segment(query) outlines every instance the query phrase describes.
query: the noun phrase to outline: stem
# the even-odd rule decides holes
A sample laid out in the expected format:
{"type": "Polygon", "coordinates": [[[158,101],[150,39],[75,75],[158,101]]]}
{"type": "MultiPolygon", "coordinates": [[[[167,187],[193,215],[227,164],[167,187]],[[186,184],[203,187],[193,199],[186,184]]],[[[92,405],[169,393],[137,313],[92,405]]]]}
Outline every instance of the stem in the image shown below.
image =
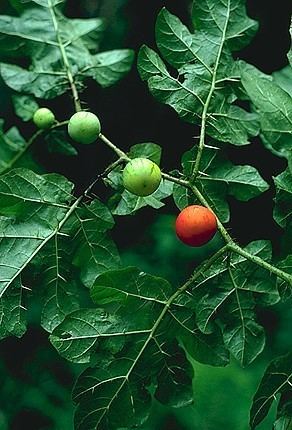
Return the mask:
{"type": "MultiPolygon", "coordinates": [[[[217,226],[219,231],[224,239],[226,243],[230,244],[231,243],[233,244],[234,242],[232,238],[227,231],[217,216],[217,226]]],[[[212,209],[207,201],[201,193],[196,186],[189,184],[189,187],[198,199],[203,205],[211,210],[213,210],[212,209]]]]}
{"type": "Polygon", "coordinates": [[[120,149],[110,141],[107,137],[100,133],[99,138],[109,147],[115,152],[118,156],[126,161],[130,161],[131,160],[127,155],[125,152],[120,149]]]}
{"type": "Polygon", "coordinates": [[[120,158],[114,162],[107,167],[103,172],[96,177],[96,178],[84,192],[83,195],[86,196],[88,195],[96,183],[102,178],[106,176],[113,170],[118,166],[123,163],[124,163],[125,160],[122,158],[120,158]]]}
{"type": "Polygon", "coordinates": [[[62,126],[68,123],[68,121],[64,121],[58,123],[54,125],[49,129],[45,130],[39,130],[33,134],[24,147],[15,155],[1,172],[1,175],[5,173],[12,168],[15,163],[19,160],[32,145],[36,140],[36,139],[44,133],[47,132],[51,131],[51,130],[62,126]]]}
{"type": "Polygon", "coordinates": [[[57,19],[54,8],[51,2],[51,0],[48,0],[49,7],[51,14],[58,44],[62,56],[63,62],[70,85],[73,97],[76,112],[80,111],[81,109],[81,104],[79,96],[75,82],[72,74],[70,65],[65,48],[63,44],[62,39],[60,35],[58,22],[57,19]]]}
{"type": "Polygon", "coordinates": [[[226,16],[226,19],[222,33],[222,37],[213,71],[211,86],[203,109],[200,136],[198,150],[196,158],[195,163],[191,177],[191,182],[194,182],[197,176],[199,169],[201,159],[205,143],[205,133],[208,111],[211,99],[213,95],[216,85],[216,81],[217,71],[219,64],[225,40],[226,33],[229,19],[230,9],[230,0],[229,3],[228,12],[226,16]]]}
{"type": "Polygon", "coordinates": [[[252,262],[273,273],[288,283],[292,288],[292,275],[291,275],[272,265],[261,258],[250,253],[243,249],[239,246],[233,242],[228,245],[228,246],[231,251],[235,252],[240,255],[241,255],[252,262]]]}
{"type": "Polygon", "coordinates": [[[190,185],[188,181],[175,177],[169,174],[165,173],[162,172],[161,174],[163,178],[172,182],[176,183],[185,187],[189,187],[190,185]]]}
{"type": "MultiPolygon", "coordinates": [[[[292,276],[268,263],[264,260],[259,257],[255,256],[244,250],[239,246],[235,242],[221,222],[217,216],[217,226],[219,231],[226,243],[226,246],[222,248],[223,251],[227,247],[232,251],[237,253],[243,256],[247,259],[259,265],[265,269],[268,270],[287,282],[292,285],[292,276]]],[[[162,173],[162,177],[165,179],[173,182],[190,189],[202,204],[206,207],[212,210],[208,202],[196,186],[191,183],[190,181],[178,178],[166,173],[162,173]]],[[[119,164],[125,161],[129,161],[130,159],[125,152],[120,149],[115,145],[107,138],[103,134],[99,134],[99,138],[119,156],[119,159],[109,167],[115,168],[119,164]]],[[[106,171],[103,173],[107,175],[106,171]]],[[[217,252],[221,252],[221,250],[217,252]]]]}

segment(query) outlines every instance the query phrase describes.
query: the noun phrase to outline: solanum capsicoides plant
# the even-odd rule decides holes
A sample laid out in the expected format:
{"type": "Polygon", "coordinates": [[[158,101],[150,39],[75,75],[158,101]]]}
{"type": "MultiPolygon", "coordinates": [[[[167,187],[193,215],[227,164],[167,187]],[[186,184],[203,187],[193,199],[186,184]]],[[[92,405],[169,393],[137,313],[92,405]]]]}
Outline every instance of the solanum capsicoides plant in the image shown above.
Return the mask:
{"type": "MultiPolygon", "coordinates": [[[[61,356],[73,362],[89,365],[76,382],[72,397],[76,405],[75,428],[81,430],[141,427],[149,415],[153,396],[163,404],[178,407],[192,403],[194,395],[192,385],[193,369],[188,358],[213,366],[226,366],[233,355],[243,367],[249,365],[265,348],[265,332],[256,317],[255,306],[275,304],[291,298],[291,256],[286,245],[281,261],[274,257],[269,241],[258,240],[242,247],[224,226],[230,216],[227,195],[246,201],[266,191],[270,186],[253,166],[232,165],[225,152],[228,145],[246,146],[258,134],[267,148],[288,161],[288,168],[275,178],[274,219],[291,236],[291,176],[292,108],[291,95],[280,82],[235,57],[235,53],[249,43],[257,30],[257,23],[247,16],[242,0],[196,0],[192,12],[193,28],[188,28],[165,8],[158,14],[156,25],[156,50],[143,45],[138,54],[138,71],[157,101],[171,106],[183,120],[200,127],[200,136],[184,155],[175,172],[165,172],[162,165],[162,182],[154,193],[143,198],[123,189],[122,174],[125,163],[134,158],[148,158],[158,165],[161,161],[161,147],[153,143],[132,145],[126,153],[101,133],[98,140],[113,151],[114,159],[104,171],[99,173],[78,197],[74,192],[74,185],[60,174],[39,174],[39,166],[31,160],[30,147],[46,139],[56,150],[69,155],[78,155],[78,145],[72,146],[66,131],[69,117],[24,139],[16,127],[1,133],[0,232],[0,337],[21,336],[26,332],[26,306],[30,306],[28,288],[41,297],[43,305],[41,325],[49,334],[50,340],[61,356]],[[132,214],[147,205],[159,210],[166,197],[173,198],[179,210],[191,204],[204,205],[215,213],[222,246],[197,268],[183,285],[172,285],[166,280],[146,273],[135,267],[123,267],[116,244],[110,237],[110,231],[118,217],[132,214]],[[91,192],[98,180],[113,189],[113,197],[107,202],[102,195],[97,196],[91,192]],[[81,306],[79,295],[86,287],[92,304],[87,309],[81,306]],[[238,100],[250,101],[249,111],[239,106],[238,100]],[[34,282],[26,285],[26,273],[33,273],[34,282]]],[[[129,71],[134,56],[131,50],[97,51],[104,27],[102,19],[68,19],[62,13],[63,0],[33,0],[19,17],[0,16],[1,77],[13,93],[14,112],[24,121],[30,120],[40,104],[69,92],[72,100],[72,114],[85,109],[82,94],[86,80],[90,78],[103,87],[113,85],[129,71]],[[18,63],[19,55],[26,55],[29,65],[26,69],[18,63]]],[[[291,394],[291,353],[271,363],[255,396],[251,412],[251,429],[261,422],[277,394],[281,394],[276,429],[290,422],[289,401],[291,394]]]]}

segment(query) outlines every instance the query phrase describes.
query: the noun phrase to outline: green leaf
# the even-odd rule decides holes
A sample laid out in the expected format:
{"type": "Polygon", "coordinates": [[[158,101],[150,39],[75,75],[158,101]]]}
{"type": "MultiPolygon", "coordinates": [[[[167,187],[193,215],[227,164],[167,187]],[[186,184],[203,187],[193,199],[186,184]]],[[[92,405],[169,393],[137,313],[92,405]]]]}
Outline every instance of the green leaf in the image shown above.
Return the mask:
{"type": "Polygon", "coordinates": [[[224,38],[228,47],[232,50],[239,50],[249,43],[251,39],[254,35],[258,28],[257,22],[249,18],[246,13],[245,2],[244,0],[238,0],[234,2],[230,0],[226,0],[219,4],[214,0],[202,0],[199,2],[194,2],[192,11],[193,23],[196,31],[198,31],[203,34],[205,33],[210,34],[211,40],[214,44],[222,39],[222,33],[224,33],[224,38]]]}
{"type": "Polygon", "coordinates": [[[63,16],[59,9],[54,7],[59,1],[49,2],[45,0],[36,1],[39,7],[26,9],[20,17],[0,16],[0,50],[3,54],[4,60],[0,65],[0,73],[5,83],[15,91],[33,95],[38,98],[49,99],[57,97],[67,92],[71,85],[70,81],[73,81],[78,90],[86,78],[93,77],[103,88],[112,85],[122,78],[130,69],[134,58],[132,50],[117,50],[96,54],[100,38],[105,27],[102,19],[69,19],[63,16]],[[30,65],[28,69],[15,64],[14,58],[18,57],[21,51],[29,60],[30,65]]]}
{"type": "Polygon", "coordinates": [[[268,149],[278,155],[287,157],[291,151],[292,141],[292,133],[291,129],[292,121],[292,101],[291,96],[273,81],[272,78],[259,71],[253,66],[241,62],[241,80],[244,87],[258,112],[260,121],[263,140],[268,149]]]}
{"type": "Polygon", "coordinates": [[[28,170],[22,169],[15,169],[0,177],[0,255],[1,277],[0,283],[1,317],[0,332],[2,337],[10,333],[19,336],[23,334],[24,330],[22,296],[24,289],[20,278],[23,272],[42,249],[58,232],[60,223],[65,221],[70,209],[72,185],[63,177],[53,174],[40,176],[28,170]]]}
{"type": "Polygon", "coordinates": [[[291,430],[291,426],[292,420],[291,422],[291,417],[280,417],[279,420],[278,418],[274,424],[274,430],[291,430]]]}
{"type": "MultiPolygon", "coordinates": [[[[292,66],[292,51],[290,48],[287,54],[288,59],[291,66],[292,66]]],[[[290,24],[290,35],[292,38],[292,27],[290,24]]]]}
{"type": "Polygon", "coordinates": [[[5,133],[3,129],[4,124],[4,120],[0,119],[0,172],[4,171],[10,167],[10,165],[18,154],[20,152],[24,149],[26,145],[26,141],[24,139],[20,134],[17,128],[13,127],[7,131],[5,133]]]}
{"type": "Polygon", "coordinates": [[[110,200],[109,204],[114,215],[127,215],[135,213],[138,210],[146,206],[150,206],[155,209],[159,209],[165,205],[162,200],[168,197],[172,194],[173,190],[173,183],[166,180],[162,180],[160,186],[154,193],[149,196],[145,197],[140,197],[133,194],[124,189],[122,185],[121,173],[111,172],[108,176],[109,180],[108,183],[114,188],[119,189],[119,193],[115,194],[110,200]]]}
{"type": "MultiPolygon", "coordinates": [[[[109,314],[101,309],[80,309],[67,315],[64,321],[59,325],[55,329],[50,337],[52,344],[58,351],[60,355],[71,361],[78,363],[86,363],[90,362],[91,357],[94,351],[97,350],[98,342],[112,335],[123,338],[127,335],[130,335],[136,331],[131,322],[124,327],[125,321],[121,321],[117,316],[109,314]]],[[[143,330],[142,333],[148,332],[143,330]]]]}
{"type": "MultiPolygon", "coordinates": [[[[24,289],[21,281],[20,277],[17,277],[9,289],[4,295],[2,293],[0,300],[0,339],[13,335],[14,336],[20,337],[24,334],[26,330],[26,326],[25,313],[26,309],[23,304],[24,289]]],[[[7,266],[3,265],[3,273],[1,269],[1,274],[5,273],[5,266],[7,269],[7,266]]]]}
{"type": "Polygon", "coordinates": [[[206,5],[194,5],[194,15],[196,23],[194,35],[187,28],[176,16],[172,15],[164,7],[158,16],[156,26],[156,37],[157,45],[163,57],[169,64],[177,69],[177,74],[172,77],[162,59],[148,47],[143,46],[140,50],[138,57],[138,68],[141,78],[147,81],[149,90],[157,100],[172,107],[183,120],[200,125],[203,115],[206,133],[218,140],[238,145],[245,145],[249,143],[249,137],[257,135],[259,131],[257,114],[248,112],[238,106],[233,104],[236,100],[238,91],[233,90],[230,82],[239,80],[237,65],[232,58],[231,51],[245,45],[256,29],[256,23],[245,15],[244,5],[239,1],[235,7],[228,1],[219,6],[207,0],[206,5]]]}
{"type": "Polygon", "coordinates": [[[16,65],[2,63],[0,66],[0,72],[3,79],[7,86],[18,92],[22,92],[33,95],[38,98],[51,99],[61,95],[66,91],[67,83],[65,73],[56,74],[52,71],[40,71],[42,70],[29,71],[16,65]]]}
{"type": "Polygon", "coordinates": [[[275,206],[273,216],[277,223],[283,228],[287,226],[291,220],[292,216],[292,176],[290,171],[287,168],[285,171],[274,178],[274,181],[276,188],[275,206]]]}
{"type": "Polygon", "coordinates": [[[279,86],[285,91],[292,96],[292,67],[291,65],[287,65],[286,67],[273,73],[273,77],[275,82],[279,86]]]}
{"type": "Polygon", "coordinates": [[[37,267],[37,279],[35,283],[38,284],[42,291],[41,293],[43,304],[41,319],[41,324],[44,329],[51,333],[57,325],[63,321],[66,315],[79,308],[79,305],[76,288],[76,281],[74,278],[74,272],[71,265],[72,257],[72,244],[70,236],[62,231],[55,235],[53,240],[48,243],[38,254],[37,267]]]}
{"type": "Polygon", "coordinates": [[[78,153],[76,149],[68,142],[68,137],[67,133],[63,130],[53,130],[48,134],[47,134],[45,138],[47,142],[49,152],[56,153],[58,153],[69,156],[73,156],[78,155],[78,153]]]}
{"type": "MultiPolygon", "coordinates": [[[[276,285],[276,278],[260,267],[247,260],[243,257],[233,253],[230,257],[223,256],[208,270],[202,275],[202,279],[195,284],[193,290],[194,299],[196,304],[196,317],[199,328],[205,333],[210,333],[214,331],[217,324],[221,328],[225,344],[228,349],[240,362],[244,366],[250,364],[264,348],[264,334],[263,329],[256,321],[254,309],[257,300],[263,296],[269,295],[270,303],[275,303],[280,300],[279,294],[276,285]]],[[[271,247],[269,243],[264,241],[257,241],[249,244],[246,249],[250,254],[259,256],[268,262],[271,257],[271,247]]]]}
{"type": "Polygon", "coordinates": [[[37,103],[34,98],[26,95],[18,95],[16,94],[12,96],[12,99],[16,115],[20,117],[23,121],[28,121],[32,119],[35,112],[39,107],[37,103]]]}
{"type": "Polygon", "coordinates": [[[86,67],[83,71],[81,70],[81,74],[92,77],[94,80],[104,88],[113,85],[125,76],[131,69],[134,58],[134,51],[126,49],[121,50],[114,50],[107,52],[100,53],[96,55],[91,57],[91,65],[86,67]]]}
{"type": "Polygon", "coordinates": [[[72,184],[63,177],[56,174],[51,174],[40,176],[26,169],[15,169],[0,177],[0,214],[6,216],[12,216],[16,218],[25,220],[34,215],[40,224],[49,229],[53,226],[57,226],[59,215],[62,220],[62,214],[69,208],[68,204],[72,199],[71,190],[72,192],[72,184]]]}
{"type": "MultiPolygon", "coordinates": [[[[282,301],[287,301],[291,299],[292,295],[291,284],[290,284],[284,280],[278,277],[278,286],[279,292],[281,296],[282,301]]],[[[277,267],[287,273],[288,273],[292,274],[292,255],[289,255],[287,258],[281,261],[277,264],[277,267]]]]}
{"type": "Polygon", "coordinates": [[[131,427],[139,427],[144,423],[150,413],[151,401],[151,396],[148,388],[151,382],[159,385],[154,395],[163,403],[176,406],[183,406],[192,402],[192,390],[191,386],[192,368],[186,360],[184,352],[173,342],[166,345],[160,345],[163,349],[159,350],[159,345],[152,344],[144,354],[142,360],[136,361],[136,356],[140,349],[133,345],[125,349],[115,358],[103,356],[95,367],[87,369],[79,378],[73,392],[73,398],[77,405],[77,409],[75,417],[75,425],[77,429],[131,427]],[[154,366],[159,374],[157,383],[153,382],[148,367],[154,366]],[[159,359],[153,360],[155,352],[161,354],[159,359]]]}
{"type": "Polygon", "coordinates": [[[193,403],[193,393],[192,386],[193,368],[187,360],[184,351],[176,345],[176,343],[166,345],[162,345],[161,351],[162,363],[161,369],[158,375],[157,380],[158,387],[155,392],[155,398],[165,405],[175,407],[182,407],[193,403]]]}
{"type": "Polygon", "coordinates": [[[123,304],[127,301],[129,297],[139,298],[147,300],[155,300],[159,303],[165,304],[172,292],[172,288],[166,280],[149,275],[134,267],[126,268],[117,271],[109,271],[98,277],[91,289],[91,296],[94,302],[99,305],[104,305],[112,302],[116,302],[123,304]]]}
{"type": "Polygon", "coordinates": [[[124,359],[114,360],[101,357],[100,363],[95,366],[84,371],[78,379],[73,392],[73,399],[78,406],[75,417],[75,428],[81,430],[81,429],[104,428],[118,428],[118,426],[128,427],[128,425],[139,426],[143,424],[148,417],[151,404],[151,397],[146,388],[146,384],[148,381],[147,375],[139,376],[138,370],[132,375],[130,380],[126,377],[131,369],[131,356],[127,355],[124,359]]]}
{"type": "Polygon", "coordinates": [[[150,159],[158,165],[160,164],[162,150],[160,146],[154,143],[142,143],[131,146],[128,156],[131,158],[137,158],[142,157],[150,159]]]}
{"type": "Polygon", "coordinates": [[[158,15],[156,23],[156,39],[158,48],[167,62],[174,67],[178,68],[182,66],[186,63],[192,62],[196,60],[201,63],[203,60],[197,55],[198,47],[196,44],[196,40],[187,28],[177,17],[168,12],[166,8],[163,8],[158,15]]]}
{"type": "Polygon", "coordinates": [[[81,279],[85,286],[90,288],[93,284],[98,276],[105,271],[119,267],[120,261],[118,251],[115,244],[108,235],[107,231],[113,227],[114,221],[108,208],[96,199],[89,206],[84,206],[76,211],[74,242],[75,248],[73,264],[79,268],[81,279]]]}
{"type": "Polygon", "coordinates": [[[148,80],[149,78],[158,74],[164,75],[168,77],[169,74],[165,65],[157,53],[145,45],[140,48],[138,55],[138,68],[140,75],[143,80],[148,80]]]}
{"type": "MultiPolygon", "coordinates": [[[[291,387],[292,379],[292,354],[290,352],[284,356],[277,358],[271,362],[267,368],[260,384],[254,397],[250,415],[250,423],[251,429],[255,429],[258,425],[265,417],[274,401],[280,396],[280,401],[278,407],[278,416],[282,417],[285,416],[285,404],[288,405],[291,398],[292,391],[291,387]]],[[[287,416],[291,418],[291,405],[290,408],[290,414],[287,416]]]]}
{"type": "Polygon", "coordinates": [[[173,322],[176,326],[177,337],[183,342],[184,347],[188,354],[201,363],[202,363],[214,366],[226,366],[229,362],[229,353],[225,346],[219,329],[209,334],[202,333],[198,328],[196,322],[194,310],[186,306],[183,307],[172,309],[169,312],[173,319],[173,322]]]}
{"type": "MultiPolygon", "coordinates": [[[[211,206],[223,223],[229,221],[229,210],[227,200],[227,195],[233,196],[239,200],[243,201],[247,201],[259,195],[267,190],[269,186],[262,178],[254,167],[250,166],[234,165],[225,157],[223,151],[218,149],[213,149],[209,147],[204,150],[201,163],[197,186],[204,196],[206,196],[211,206]]],[[[188,191],[183,187],[179,185],[175,187],[174,199],[180,210],[190,204],[198,203],[194,195],[188,191]]],[[[197,153],[197,148],[195,147],[183,155],[182,160],[183,172],[187,177],[191,176],[193,167],[197,153]]]]}
{"type": "Polygon", "coordinates": [[[59,4],[64,3],[64,0],[30,0],[37,4],[41,6],[49,8],[53,6],[57,6],[59,4]]]}

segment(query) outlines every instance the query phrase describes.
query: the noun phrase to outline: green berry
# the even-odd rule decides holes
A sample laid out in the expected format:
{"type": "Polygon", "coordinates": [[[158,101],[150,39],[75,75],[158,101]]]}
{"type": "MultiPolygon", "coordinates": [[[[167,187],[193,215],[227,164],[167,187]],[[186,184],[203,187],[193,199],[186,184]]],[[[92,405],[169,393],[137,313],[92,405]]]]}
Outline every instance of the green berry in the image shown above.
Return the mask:
{"type": "Polygon", "coordinates": [[[151,194],[156,191],[160,184],[161,180],[161,172],[159,166],[150,160],[146,158],[135,158],[129,162],[125,167],[123,173],[123,180],[124,186],[127,190],[136,195],[141,196],[147,196],[151,194]]]}
{"type": "Polygon", "coordinates": [[[33,117],[33,121],[38,128],[43,129],[47,129],[51,127],[55,122],[55,116],[53,112],[49,109],[44,107],[45,108],[40,108],[34,113],[33,117]]]}
{"type": "Polygon", "coordinates": [[[97,116],[93,113],[84,111],[81,111],[74,114],[70,119],[68,126],[68,133],[71,138],[75,141],[82,144],[89,144],[94,142],[98,137],[100,133],[101,129],[101,125],[99,120],[97,116]]]}

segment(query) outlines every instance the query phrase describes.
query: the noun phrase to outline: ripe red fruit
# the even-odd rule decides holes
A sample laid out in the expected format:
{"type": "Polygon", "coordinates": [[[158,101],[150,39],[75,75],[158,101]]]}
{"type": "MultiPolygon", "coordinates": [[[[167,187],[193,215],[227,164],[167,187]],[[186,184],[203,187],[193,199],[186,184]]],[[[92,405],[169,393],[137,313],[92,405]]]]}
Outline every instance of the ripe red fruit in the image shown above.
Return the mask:
{"type": "Polygon", "coordinates": [[[176,220],[176,233],[179,239],[184,243],[190,246],[197,247],[203,245],[212,239],[215,234],[217,230],[217,222],[216,217],[213,212],[209,209],[203,206],[197,205],[191,205],[182,210],[178,216],[176,220]]]}

